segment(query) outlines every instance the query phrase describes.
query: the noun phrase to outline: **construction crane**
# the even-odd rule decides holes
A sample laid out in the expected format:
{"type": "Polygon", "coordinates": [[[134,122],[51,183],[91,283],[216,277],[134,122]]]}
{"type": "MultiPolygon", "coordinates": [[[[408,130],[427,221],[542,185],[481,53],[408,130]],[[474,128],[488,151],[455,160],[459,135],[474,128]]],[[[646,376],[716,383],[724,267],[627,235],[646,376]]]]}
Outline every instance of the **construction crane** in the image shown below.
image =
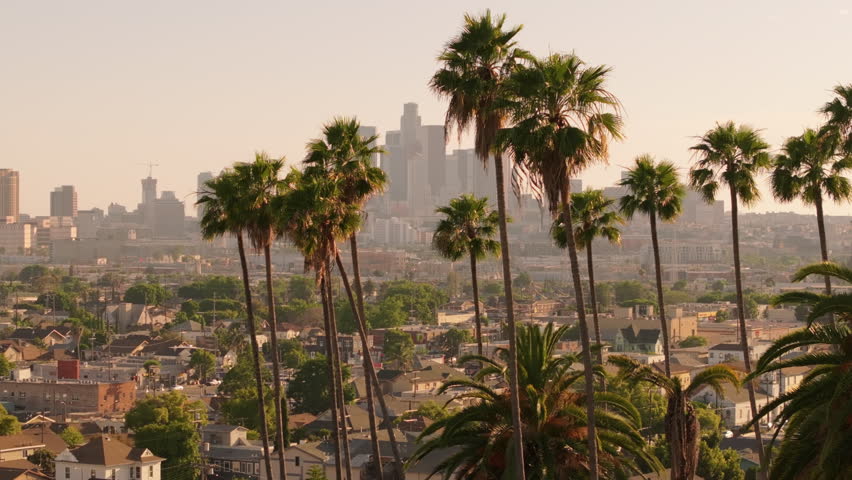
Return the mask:
{"type": "Polygon", "coordinates": [[[147,163],[141,163],[138,165],[144,165],[149,167],[149,173],[148,177],[150,178],[152,177],[153,167],[157,167],[161,165],[158,164],[150,162],[149,162],[147,163]]]}

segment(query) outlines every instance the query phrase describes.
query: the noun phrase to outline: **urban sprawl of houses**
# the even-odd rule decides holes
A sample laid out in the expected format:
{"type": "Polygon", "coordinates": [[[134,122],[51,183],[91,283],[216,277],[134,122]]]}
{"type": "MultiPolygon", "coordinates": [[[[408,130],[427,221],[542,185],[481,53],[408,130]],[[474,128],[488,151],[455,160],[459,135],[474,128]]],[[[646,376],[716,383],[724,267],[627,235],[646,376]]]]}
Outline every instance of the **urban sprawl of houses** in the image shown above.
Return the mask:
{"type": "MultiPolygon", "coordinates": [[[[159,192],[152,173],[142,180],[142,200],[133,211],[121,205],[78,211],[75,187],[62,186],[51,192],[51,216],[34,218],[18,212],[19,171],[0,170],[0,265],[3,315],[0,319],[0,404],[6,412],[0,422],[0,473],[4,479],[148,479],[192,478],[196,474],[227,480],[265,478],[255,399],[247,386],[245,316],[234,238],[202,242],[196,215],[186,216],[186,206],[174,192],[159,192]]],[[[468,264],[441,259],[429,246],[438,217],[432,210],[463,191],[495,199],[494,170],[484,170],[472,150],[445,151],[443,126],[421,124],[416,104],[405,104],[399,130],[385,132],[384,153],[374,161],[389,173],[390,190],[369,202],[360,241],[360,262],[370,324],[368,351],[363,351],[342,293],[338,293],[341,360],[346,366],[346,416],[353,470],[360,475],[372,459],[363,359],[373,359],[388,412],[375,422],[392,426],[404,457],[414,452],[418,435],[435,420],[422,413],[430,408],[462,406],[452,393],[437,393],[445,381],[472,373],[458,358],[476,351],[468,264]]],[[[690,192],[678,221],[659,226],[673,374],[687,381],[709,365],[726,364],[742,370],[743,357],[736,322],[728,213],[722,201],[709,205],[690,192]]],[[[289,479],[306,480],[312,471],[335,472],[325,368],[310,370],[326,350],[321,311],[311,277],[304,277],[302,256],[284,241],[273,246],[272,256],[283,369],[278,379],[287,391],[289,445],[284,450],[289,479]]],[[[793,271],[818,259],[816,224],[811,216],[789,213],[741,214],[740,227],[751,359],[755,360],[779,337],[802,326],[801,311],[768,305],[771,296],[791,289],[821,291],[823,283],[789,283],[793,271]]],[[[621,245],[596,244],[594,253],[604,355],[619,353],[662,369],[663,337],[654,308],[653,263],[648,222],[638,219],[624,224],[621,245]]],[[[580,352],[567,256],[551,244],[549,216],[529,194],[509,204],[517,318],[524,323],[569,325],[557,353],[580,352]]],[[[506,345],[499,262],[490,258],[479,265],[484,354],[490,356],[506,345]]],[[[727,386],[722,397],[708,387],[693,397],[716,411],[731,432],[752,419],[747,392],[727,386]]],[[[797,386],[809,371],[794,366],[759,378],[756,395],[758,408],[797,386]]],[[[847,262],[852,248],[852,217],[826,217],[830,251],[838,262],[847,262]]],[[[436,454],[408,467],[406,479],[426,479],[442,456],[436,454]]],[[[263,298],[263,257],[249,255],[252,285],[263,298]]],[[[270,351],[268,318],[260,311],[258,338],[267,360],[270,351]]],[[[722,444],[741,450],[743,462],[755,462],[754,455],[726,434],[722,444]]],[[[381,452],[391,458],[387,432],[380,429],[381,452]]],[[[620,198],[622,187],[605,187],[606,196],[620,198]]],[[[199,186],[215,175],[207,171],[198,175],[199,186]]],[[[364,136],[375,135],[375,127],[362,127],[364,136]]]]}

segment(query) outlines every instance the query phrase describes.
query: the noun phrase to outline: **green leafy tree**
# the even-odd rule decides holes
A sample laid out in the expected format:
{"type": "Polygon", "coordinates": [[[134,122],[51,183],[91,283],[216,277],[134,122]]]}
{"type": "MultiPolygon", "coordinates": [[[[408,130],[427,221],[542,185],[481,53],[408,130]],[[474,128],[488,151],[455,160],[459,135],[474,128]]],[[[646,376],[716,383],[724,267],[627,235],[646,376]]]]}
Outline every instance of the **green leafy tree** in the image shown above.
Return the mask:
{"type": "Polygon", "coordinates": [[[21,424],[15,416],[8,413],[6,409],[0,404],[0,436],[4,436],[13,435],[21,432],[21,424]]]}
{"type": "MultiPolygon", "coordinates": [[[[847,202],[852,198],[852,184],[847,176],[852,167],[852,151],[841,154],[841,138],[835,127],[827,126],[818,131],[806,129],[802,135],[788,138],[782,147],[783,153],[775,157],[771,178],[772,191],[776,199],[782,202],[789,202],[799,198],[804,204],[814,206],[816,212],[821,258],[823,262],[829,262],[823,207],[824,202],[828,200],[838,203],[847,202]]],[[[826,295],[831,293],[830,277],[825,276],[826,295]]]]}
{"type": "MultiPolygon", "coordinates": [[[[446,293],[433,284],[414,282],[407,280],[385,282],[380,297],[380,301],[391,299],[396,299],[400,301],[404,309],[410,310],[412,316],[421,324],[435,324],[437,320],[437,309],[448,301],[446,293]]],[[[383,328],[374,323],[373,328],[383,328]]]]}
{"type": "Polygon", "coordinates": [[[654,257],[655,275],[657,294],[657,305],[663,341],[665,371],[667,376],[671,375],[670,365],[671,361],[668,321],[665,311],[665,306],[657,226],[658,219],[664,222],[672,222],[682,213],[682,202],[685,195],[685,189],[679,178],[676,168],[672,162],[663,161],[658,163],[652,156],[646,154],[636,158],[634,167],[627,171],[627,175],[618,184],[627,189],[627,194],[620,199],[620,208],[626,218],[631,219],[637,213],[646,214],[650,220],[652,247],[654,257]]]}
{"type": "MultiPolygon", "coordinates": [[[[587,478],[590,472],[589,451],[586,447],[589,421],[584,409],[585,400],[583,391],[575,384],[584,378],[583,372],[575,370],[576,357],[555,355],[555,349],[566,327],[556,328],[550,324],[543,328],[530,325],[519,329],[518,348],[519,371],[522,388],[522,416],[525,429],[525,471],[527,478],[587,478]]],[[[506,382],[506,349],[499,349],[496,360],[480,356],[465,357],[466,361],[482,362],[485,366],[472,378],[446,381],[438,392],[460,389],[465,392],[455,395],[466,406],[429,426],[420,437],[419,447],[412,457],[414,462],[438,451],[454,451],[435,467],[432,475],[455,476],[459,478],[499,478],[510,468],[512,456],[510,412],[510,400],[506,394],[496,392],[483,381],[493,375],[506,382]]],[[[640,414],[627,399],[612,393],[597,392],[595,396],[600,446],[600,472],[603,478],[624,478],[639,470],[639,462],[659,469],[659,463],[649,452],[639,431],[640,414]]]]}
{"type": "Polygon", "coordinates": [[[398,329],[385,330],[383,352],[385,360],[403,369],[409,368],[413,359],[414,351],[414,344],[411,335],[398,329]]]}
{"type": "Polygon", "coordinates": [[[73,426],[67,426],[59,435],[69,448],[72,448],[81,445],[85,443],[85,438],[79,430],[73,426]]]}
{"type": "Polygon", "coordinates": [[[51,272],[49,268],[43,265],[29,265],[24,267],[18,274],[18,280],[31,285],[39,278],[49,275],[51,272]]]}
{"type": "Polygon", "coordinates": [[[181,305],[181,312],[193,318],[200,310],[200,306],[198,302],[194,300],[186,300],[181,305]]]}
{"type": "Polygon", "coordinates": [[[39,448],[27,457],[27,461],[36,465],[41,472],[50,477],[53,477],[55,473],[55,459],[56,455],[52,452],[44,448],[39,448]]]}
{"type": "Polygon", "coordinates": [[[314,303],[317,301],[316,294],[316,288],[313,279],[305,276],[295,275],[289,279],[287,286],[287,298],[291,300],[297,299],[309,303],[314,303]]]}
{"type": "Polygon", "coordinates": [[[525,480],[522,440],[516,353],[516,331],[507,227],[503,149],[496,148],[498,132],[509,124],[508,111],[499,107],[507,95],[506,82],[520,61],[531,57],[529,53],[517,47],[515,39],[522,26],[504,29],[505,15],[492,16],[490,10],[480,16],[465,15],[464,24],[460,32],[447,43],[438,58],[440,66],[429,82],[432,91],[449,101],[445,118],[445,129],[448,137],[454,128],[460,137],[467,130],[473,130],[476,156],[487,166],[493,153],[495,175],[503,276],[509,345],[508,368],[510,372],[508,382],[512,407],[511,416],[514,427],[515,457],[515,476],[517,480],[525,480]]]}
{"type": "MultiPolygon", "coordinates": [[[[243,388],[236,391],[232,394],[222,403],[221,410],[226,420],[230,424],[240,425],[252,430],[258,430],[261,422],[261,416],[257,408],[258,403],[256,390],[253,387],[249,388],[243,388]]],[[[268,388],[264,391],[267,398],[265,405],[266,410],[265,415],[267,423],[267,428],[271,429],[275,427],[273,421],[275,412],[271,400],[272,395],[268,388]]]]}
{"type": "MultiPolygon", "coordinates": [[[[605,197],[602,190],[587,190],[583,192],[573,193],[571,205],[574,210],[571,214],[576,221],[574,232],[575,242],[577,250],[586,250],[587,269],[589,280],[589,291],[591,307],[593,318],[593,327],[596,344],[601,345],[601,339],[598,310],[598,302],[595,284],[592,246],[596,238],[603,238],[614,244],[621,244],[621,235],[618,225],[624,222],[621,217],[613,208],[615,200],[605,197]]],[[[563,221],[564,216],[559,215],[551,228],[551,234],[557,246],[563,249],[568,247],[567,230],[563,221]]],[[[598,363],[603,363],[602,350],[598,350],[598,363]]]]}
{"type": "Polygon", "coordinates": [[[620,368],[619,377],[629,382],[646,383],[662,390],[665,394],[668,403],[665,420],[665,434],[670,447],[671,466],[672,470],[671,477],[675,480],[689,480],[694,477],[699,461],[700,439],[700,424],[693,404],[690,399],[698,392],[708,387],[714,390],[718,395],[722,395],[724,391],[723,387],[725,383],[739,387],[738,375],[729,367],[724,365],[712,365],[694,376],[688,385],[683,385],[679,377],[670,377],[659,373],[649,366],[640,364],[631,358],[620,356],[611,356],[609,362],[620,368]]]}
{"type": "Polygon", "coordinates": [[[596,284],[596,290],[598,298],[598,302],[602,308],[606,309],[612,306],[615,302],[615,291],[613,285],[607,282],[605,283],[600,283],[596,284]]]}
{"type": "Polygon", "coordinates": [[[724,322],[728,320],[729,318],[728,311],[726,310],[718,310],[715,315],[715,321],[718,322],[724,322]]]}
{"type": "Polygon", "coordinates": [[[689,336],[682,340],[679,344],[681,348],[687,348],[705,346],[709,343],[706,338],[701,336],[689,336]]]}
{"type": "Polygon", "coordinates": [[[745,480],[745,473],[740,466],[741,462],[740,455],[735,449],[729,449],[721,450],[718,448],[713,448],[709,446],[707,441],[702,440],[700,443],[699,454],[699,464],[696,473],[703,478],[707,479],[722,480],[745,480]]]}
{"type": "Polygon", "coordinates": [[[215,372],[216,364],[216,357],[209,351],[201,349],[195,349],[192,353],[189,363],[189,367],[195,370],[195,375],[201,382],[205,382],[209,377],[211,373],[215,372]]]}
{"type": "Polygon", "coordinates": [[[436,342],[440,349],[449,357],[458,357],[460,354],[460,347],[465,344],[474,341],[474,337],[466,330],[452,328],[439,336],[436,340],[436,342]]]}
{"type": "Polygon", "coordinates": [[[14,363],[9,361],[4,355],[0,355],[0,377],[8,377],[11,373],[11,372],[15,365],[14,363]]]}
{"type": "Polygon", "coordinates": [[[477,262],[491,256],[498,256],[500,251],[500,243],[493,239],[499,228],[499,215],[488,208],[488,199],[484,197],[479,198],[469,194],[464,194],[451,200],[449,205],[437,208],[435,212],[442,216],[437,225],[432,240],[432,246],[443,257],[455,262],[467,256],[470,263],[474,308],[475,336],[479,355],[483,354],[482,345],[481,322],[477,268],[477,262]]]}
{"type": "Polygon", "coordinates": [[[188,299],[197,300],[210,299],[215,298],[225,300],[225,299],[238,300],[242,297],[242,288],[239,278],[232,276],[210,275],[186,285],[181,286],[177,292],[178,296],[188,299]]]}
{"type": "Polygon", "coordinates": [[[307,474],[307,480],[328,480],[322,467],[317,465],[314,465],[308,469],[307,474]]]}
{"type": "MultiPolygon", "coordinates": [[[[331,405],[330,378],[328,366],[325,357],[319,355],[304,363],[296,372],[289,384],[288,389],[289,398],[294,402],[295,411],[317,414],[329,409],[331,405]]],[[[343,392],[346,401],[354,400],[355,392],[351,386],[347,385],[343,392]]],[[[348,381],[351,375],[349,367],[344,365],[342,369],[344,382],[348,381]]]]}
{"type": "Polygon", "coordinates": [[[201,463],[200,452],[200,437],[197,424],[207,424],[207,407],[202,401],[191,402],[182,392],[173,391],[156,396],[150,395],[144,399],[137,401],[133,408],[125,414],[125,425],[135,433],[135,446],[142,448],[147,448],[156,455],[166,458],[164,468],[189,464],[197,465],[201,463]]]}
{"type": "Polygon", "coordinates": [[[429,400],[420,404],[416,410],[405,412],[394,420],[394,423],[398,425],[408,419],[418,417],[422,417],[433,421],[440,421],[445,419],[450,416],[453,412],[444,405],[434,401],[429,400]]]}
{"type": "Polygon", "coordinates": [[[646,301],[649,297],[648,289],[640,282],[632,280],[625,281],[619,281],[612,284],[614,290],[615,302],[621,305],[637,301],[646,301]]]}
{"type": "MultiPolygon", "coordinates": [[[[757,178],[770,164],[769,146],[763,139],[758,131],[748,126],[727,122],[707,131],[691,149],[698,159],[690,171],[690,185],[702,195],[707,202],[714,202],[718,191],[723,184],[727,185],[730,195],[735,286],[741,348],[743,352],[746,373],[751,372],[751,362],[745,318],[745,306],[742,283],[738,218],[738,212],[740,201],[745,207],[759,201],[760,193],[756,183],[757,178]]],[[[767,464],[760,431],[758,428],[755,432],[757,450],[762,468],[766,468],[767,464]]],[[[753,383],[749,382],[747,386],[752,415],[758,414],[753,383]]]]}
{"type": "Polygon", "coordinates": [[[135,304],[155,305],[159,306],[170,297],[170,292],[160,285],[149,283],[139,283],[127,289],[124,296],[124,301],[135,304]]]}
{"type": "Polygon", "coordinates": [[[301,342],[297,339],[282,339],[278,342],[280,358],[282,359],[282,363],[288,368],[299,368],[309,358],[301,342]]]}

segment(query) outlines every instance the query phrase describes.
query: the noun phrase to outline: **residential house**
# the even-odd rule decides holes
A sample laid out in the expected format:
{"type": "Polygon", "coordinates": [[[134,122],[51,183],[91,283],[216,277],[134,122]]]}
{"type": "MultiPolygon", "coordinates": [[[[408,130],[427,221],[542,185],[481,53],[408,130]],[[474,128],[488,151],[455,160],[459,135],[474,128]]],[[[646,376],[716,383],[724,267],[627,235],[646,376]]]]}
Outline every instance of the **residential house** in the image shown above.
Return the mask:
{"type": "Polygon", "coordinates": [[[39,472],[36,466],[25,460],[17,461],[0,463],[0,480],[51,480],[54,478],[39,472]]]}
{"type": "Polygon", "coordinates": [[[6,338],[14,340],[19,340],[31,343],[41,344],[42,346],[49,347],[55,345],[64,345],[72,341],[70,330],[66,327],[59,327],[57,328],[17,328],[6,338]]]}
{"type": "Polygon", "coordinates": [[[152,339],[147,335],[134,335],[132,334],[121,337],[117,337],[113,339],[106,349],[111,356],[134,356],[139,355],[152,339]]]}
{"type": "Polygon", "coordinates": [[[0,353],[8,360],[13,363],[35,361],[47,353],[47,351],[27,341],[21,340],[15,340],[9,339],[7,340],[0,340],[0,353]]]}
{"type": "Polygon", "coordinates": [[[663,342],[661,329],[656,328],[642,329],[636,330],[632,324],[629,327],[620,329],[616,335],[614,351],[621,352],[628,352],[658,354],[663,353],[663,342]]]}
{"type": "Polygon", "coordinates": [[[150,450],[143,448],[133,448],[106,435],[102,435],[79,447],[64,450],[55,458],[55,466],[56,478],[60,480],[86,480],[93,479],[126,480],[161,480],[161,464],[165,459],[155,456],[150,450]]]}
{"type": "Polygon", "coordinates": [[[207,424],[202,429],[202,454],[206,459],[207,463],[213,465],[214,473],[219,477],[225,480],[231,480],[235,478],[256,477],[259,473],[263,456],[263,448],[253,444],[247,440],[248,429],[240,426],[217,424],[207,424]]]}
{"type": "MultiPolygon", "coordinates": [[[[712,365],[720,363],[744,362],[744,357],[740,343],[722,343],[713,346],[708,349],[708,364],[712,365]]],[[[758,359],[762,354],[766,352],[771,345],[769,342],[751,342],[749,345],[750,359],[754,361],[758,359]]]]}
{"type": "Polygon", "coordinates": [[[24,381],[0,380],[0,401],[13,403],[17,409],[32,412],[62,412],[66,415],[70,413],[98,413],[102,414],[128,411],[135,402],[137,385],[134,381],[118,382],[101,382],[73,380],[40,381],[36,380],[24,381]]]}
{"type": "MultiPolygon", "coordinates": [[[[706,387],[698,391],[692,398],[708,405],[715,410],[721,417],[725,425],[730,429],[743,426],[751,420],[752,416],[748,392],[746,388],[737,388],[726,383],[723,388],[723,395],[719,396],[712,388],[706,387]]],[[[756,406],[758,410],[764,407],[770,400],[768,396],[761,392],[755,391],[756,406]]]]}
{"type": "MultiPolygon", "coordinates": [[[[602,339],[606,341],[613,341],[620,330],[631,325],[637,329],[649,329],[660,328],[659,318],[652,316],[639,316],[609,315],[601,314],[599,318],[602,339]]],[[[681,309],[674,309],[673,315],[666,315],[669,317],[667,323],[669,331],[669,340],[674,344],[690,336],[698,335],[698,325],[696,316],[689,316],[683,315],[681,309]]]]}
{"type": "Polygon", "coordinates": [[[425,367],[411,372],[404,372],[396,370],[389,370],[383,369],[378,372],[378,379],[383,393],[387,394],[398,395],[409,392],[416,396],[418,394],[429,394],[438,388],[447,380],[458,378],[467,378],[461,371],[443,364],[427,361],[425,367]]]}
{"type": "Polygon", "coordinates": [[[166,324],[169,320],[163,311],[159,310],[154,307],[141,304],[133,304],[125,302],[113,305],[107,305],[102,315],[102,320],[113,326],[118,333],[125,333],[130,331],[143,330],[154,330],[159,328],[166,324]]]}

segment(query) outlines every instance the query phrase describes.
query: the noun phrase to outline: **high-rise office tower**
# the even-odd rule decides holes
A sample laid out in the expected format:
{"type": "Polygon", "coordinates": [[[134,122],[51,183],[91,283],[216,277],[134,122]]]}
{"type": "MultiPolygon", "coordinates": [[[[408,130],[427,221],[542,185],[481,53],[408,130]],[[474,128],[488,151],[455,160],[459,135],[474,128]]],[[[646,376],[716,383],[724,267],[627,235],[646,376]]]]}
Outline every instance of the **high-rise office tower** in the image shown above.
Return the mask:
{"type": "Polygon", "coordinates": [[[155,237],[168,238],[180,238],[184,236],[185,230],[185,210],[184,203],[179,200],[173,191],[163,191],[161,197],[155,200],[152,206],[154,213],[153,233],[155,237]]]}
{"type": "MultiPolygon", "coordinates": [[[[373,126],[363,126],[363,125],[359,127],[358,134],[365,139],[375,137],[377,136],[377,128],[373,126]]],[[[371,166],[378,167],[379,165],[379,155],[380,154],[376,153],[371,156],[371,166]]],[[[369,144],[372,148],[376,146],[376,142],[375,140],[369,144]]]]}
{"type": "Polygon", "coordinates": [[[156,200],[157,196],[157,180],[149,176],[141,180],[142,186],[142,204],[147,205],[152,203],[156,200]]]}
{"type": "Polygon", "coordinates": [[[70,185],[63,185],[54,189],[50,195],[50,216],[55,217],[77,217],[78,211],[78,204],[77,193],[75,187],[70,185]]]}
{"type": "MultiPolygon", "coordinates": [[[[206,171],[208,172],[202,172],[197,175],[197,180],[196,199],[200,198],[200,197],[205,190],[205,183],[214,178],[213,172],[206,171]]],[[[203,205],[197,205],[197,218],[200,220],[203,216],[205,211],[203,205]]]]}
{"type": "Polygon", "coordinates": [[[451,196],[446,190],[446,179],[447,163],[445,139],[445,130],[443,125],[425,125],[420,128],[420,142],[423,147],[423,159],[425,162],[428,185],[433,198],[443,200],[451,196]]]}
{"type": "Polygon", "coordinates": [[[0,169],[0,219],[5,219],[12,216],[12,222],[17,222],[19,218],[19,172],[11,169],[0,169]]]}

